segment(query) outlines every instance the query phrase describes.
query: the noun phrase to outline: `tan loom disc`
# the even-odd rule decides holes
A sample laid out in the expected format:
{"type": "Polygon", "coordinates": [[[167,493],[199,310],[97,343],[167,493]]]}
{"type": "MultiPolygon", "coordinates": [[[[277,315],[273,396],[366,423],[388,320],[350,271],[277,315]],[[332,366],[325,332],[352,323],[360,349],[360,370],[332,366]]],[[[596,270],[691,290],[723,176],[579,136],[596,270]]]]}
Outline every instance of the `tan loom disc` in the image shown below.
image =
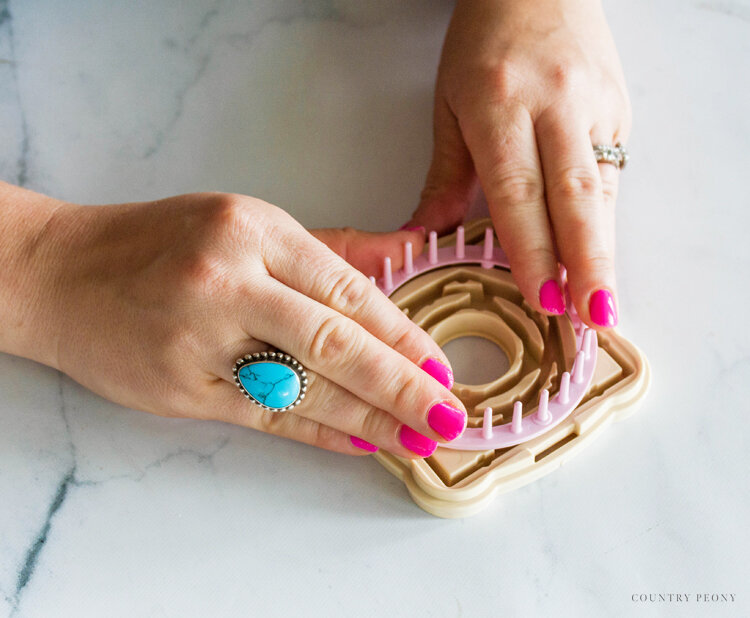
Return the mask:
{"type": "MultiPolygon", "coordinates": [[[[510,360],[510,368],[505,374],[486,384],[474,385],[456,384],[452,390],[467,406],[470,427],[481,426],[483,408],[492,407],[494,426],[509,422],[514,401],[524,401],[524,415],[535,413],[532,403],[543,388],[556,393],[561,373],[570,370],[576,351],[575,334],[567,316],[545,316],[534,312],[524,300],[507,271],[470,265],[456,265],[429,272],[407,282],[391,295],[391,299],[441,345],[459,337],[481,336],[500,346],[510,360]]],[[[521,444],[496,450],[462,451],[440,446],[431,457],[423,460],[407,460],[380,450],[373,456],[404,482],[414,501],[426,511],[441,517],[463,517],[476,513],[489,505],[495,495],[520,487],[554,470],[588,444],[607,425],[630,414],[646,393],[650,382],[650,372],[646,359],[634,345],[614,331],[599,333],[596,371],[588,392],[581,403],[568,417],[545,433],[521,444]]],[[[479,220],[465,226],[466,243],[475,242],[482,238],[490,220],[479,220]]],[[[454,238],[445,237],[440,244],[451,244],[454,238]]]]}

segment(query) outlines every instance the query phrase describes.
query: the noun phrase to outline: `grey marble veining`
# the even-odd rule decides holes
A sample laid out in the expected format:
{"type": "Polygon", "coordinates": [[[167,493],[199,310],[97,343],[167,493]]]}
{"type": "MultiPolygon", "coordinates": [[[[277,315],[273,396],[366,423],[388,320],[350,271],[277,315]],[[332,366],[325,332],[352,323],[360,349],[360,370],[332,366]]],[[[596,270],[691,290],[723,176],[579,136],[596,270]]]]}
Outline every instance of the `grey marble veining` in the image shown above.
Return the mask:
{"type": "MultiPolygon", "coordinates": [[[[635,121],[618,207],[618,269],[622,332],[643,348],[652,363],[654,386],[640,413],[613,427],[581,455],[544,479],[499,498],[486,512],[467,520],[445,521],[428,516],[413,505],[401,483],[370,459],[352,459],[228,425],[158,418],[109,403],[47,367],[0,354],[0,616],[227,616],[244,615],[575,616],[748,615],[748,480],[750,337],[743,312],[750,306],[750,199],[748,193],[750,11],[747,2],[607,1],[605,5],[630,83],[635,121]],[[633,603],[632,594],[734,593],[734,603],[633,603]]],[[[255,1],[143,3],[0,1],[0,178],[71,201],[97,203],[150,199],[188,191],[221,190],[252,194],[282,206],[309,226],[350,225],[379,230],[398,228],[415,206],[430,156],[432,84],[451,2],[255,1]]]]}

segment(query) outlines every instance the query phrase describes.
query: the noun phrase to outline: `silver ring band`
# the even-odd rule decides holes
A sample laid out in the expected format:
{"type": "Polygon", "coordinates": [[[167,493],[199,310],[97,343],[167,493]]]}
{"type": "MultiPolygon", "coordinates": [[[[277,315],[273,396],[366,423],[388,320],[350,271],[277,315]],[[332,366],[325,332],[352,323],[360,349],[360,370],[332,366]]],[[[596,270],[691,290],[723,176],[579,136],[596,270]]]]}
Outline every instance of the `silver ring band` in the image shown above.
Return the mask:
{"type": "Polygon", "coordinates": [[[593,145],[593,150],[597,163],[604,162],[614,165],[621,170],[629,159],[629,155],[626,149],[618,141],[614,146],[601,144],[593,145]]]}

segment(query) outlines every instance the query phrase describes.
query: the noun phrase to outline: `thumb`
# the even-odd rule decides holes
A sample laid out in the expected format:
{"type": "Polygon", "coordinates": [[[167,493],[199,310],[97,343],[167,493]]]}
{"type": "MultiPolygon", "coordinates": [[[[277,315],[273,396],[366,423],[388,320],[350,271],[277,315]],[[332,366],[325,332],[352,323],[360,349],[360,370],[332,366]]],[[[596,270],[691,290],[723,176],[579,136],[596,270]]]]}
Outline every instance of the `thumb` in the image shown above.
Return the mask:
{"type": "Polygon", "coordinates": [[[380,233],[373,233],[347,228],[341,229],[320,229],[310,230],[310,233],[361,272],[368,276],[380,277],[382,273],[383,261],[385,257],[390,257],[393,270],[400,269],[403,265],[405,243],[410,242],[412,246],[412,256],[416,257],[422,252],[425,242],[425,228],[419,228],[394,232],[380,233]]]}
{"type": "Polygon", "coordinates": [[[420,203],[407,226],[421,225],[440,234],[451,231],[462,222],[469,206],[476,196],[478,188],[478,184],[471,155],[465,144],[457,119],[444,100],[440,99],[435,103],[434,122],[434,145],[432,162],[421,194],[420,203]]]}

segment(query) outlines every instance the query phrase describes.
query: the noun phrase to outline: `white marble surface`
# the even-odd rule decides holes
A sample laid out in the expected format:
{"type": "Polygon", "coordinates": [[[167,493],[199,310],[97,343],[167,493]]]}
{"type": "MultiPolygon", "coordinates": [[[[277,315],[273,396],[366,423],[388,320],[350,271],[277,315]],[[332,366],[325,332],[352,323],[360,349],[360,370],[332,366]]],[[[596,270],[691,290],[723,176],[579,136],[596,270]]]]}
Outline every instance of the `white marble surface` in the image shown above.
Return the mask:
{"type": "MultiPolygon", "coordinates": [[[[466,520],[437,520],[414,506],[401,484],[370,458],[348,458],[227,425],[161,419],[110,404],[47,367],[0,354],[0,616],[44,616],[733,616],[750,615],[750,551],[747,435],[750,431],[750,337],[743,313],[750,305],[750,200],[748,196],[750,5],[745,1],[607,0],[606,7],[624,62],[634,104],[635,127],[618,210],[618,263],[622,331],[644,349],[653,364],[654,388],[639,414],[615,427],[564,469],[501,498],[482,514],[466,520]],[[689,593],[690,602],[633,603],[632,594],[689,593]],[[695,594],[736,594],[734,603],[696,603],[695,594]]],[[[451,3],[336,0],[133,2],[3,0],[0,8],[0,177],[72,201],[95,203],[147,199],[199,189],[251,193],[283,206],[308,225],[354,225],[371,229],[398,228],[414,206],[429,159],[432,80],[451,3]]]]}

